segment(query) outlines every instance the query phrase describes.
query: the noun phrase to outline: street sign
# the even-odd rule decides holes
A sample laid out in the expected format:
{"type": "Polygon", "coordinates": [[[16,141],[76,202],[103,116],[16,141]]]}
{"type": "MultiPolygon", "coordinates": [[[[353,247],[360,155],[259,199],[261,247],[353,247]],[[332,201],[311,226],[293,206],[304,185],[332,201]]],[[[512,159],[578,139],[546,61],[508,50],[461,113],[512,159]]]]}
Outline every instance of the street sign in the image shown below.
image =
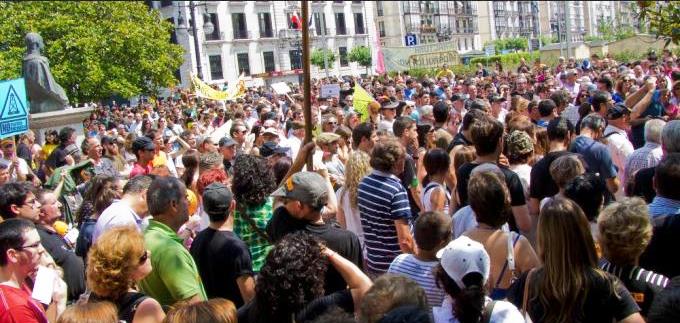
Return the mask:
{"type": "Polygon", "coordinates": [[[28,105],[24,78],[22,78],[0,82],[0,138],[4,138],[10,136],[23,133],[28,131],[28,105]]]}
{"type": "Polygon", "coordinates": [[[417,39],[415,34],[407,34],[405,37],[405,42],[406,46],[416,46],[417,44],[417,39]]]}
{"type": "Polygon", "coordinates": [[[495,54],[495,47],[492,43],[491,45],[487,45],[484,50],[485,50],[485,54],[487,57],[495,54]]]}

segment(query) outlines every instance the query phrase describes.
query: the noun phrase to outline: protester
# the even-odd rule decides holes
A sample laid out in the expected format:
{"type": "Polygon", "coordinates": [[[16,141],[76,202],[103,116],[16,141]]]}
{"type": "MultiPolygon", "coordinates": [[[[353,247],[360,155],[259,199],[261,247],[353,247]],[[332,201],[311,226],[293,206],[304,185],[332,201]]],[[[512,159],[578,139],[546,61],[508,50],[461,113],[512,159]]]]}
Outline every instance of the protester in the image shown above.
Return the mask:
{"type": "MultiPolygon", "coordinates": [[[[391,274],[385,274],[376,279],[371,287],[366,293],[360,305],[360,322],[375,323],[388,322],[390,316],[394,315],[393,311],[410,307],[429,312],[427,300],[424,290],[413,280],[403,276],[391,274]]],[[[419,322],[416,320],[407,320],[410,322],[419,322]]],[[[403,320],[395,320],[398,322],[403,320]]]]}
{"type": "Polygon", "coordinates": [[[237,318],[236,309],[231,301],[220,298],[215,298],[210,300],[192,304],[188,304],[177,307],[169,311],[167,316],[163,322],[168,323],[201,322],[228,323],[237,323],[237,318]]]}
{"type": "Polygon", "coordinates": [[[109,302],[103,301],[99,301],[97,302],[93,302],[81,303],[70,306],[59,316],[57,323],[118,323],[119,321],[115,305],[109,302]]]}
{"type": "Polygon", "coordinates": [[[129,180],[123,188],[121,199],[113,203],[98,215],[92,238],[95,243],[99,236],[111,228],[116,226],[133,225],[137,227],[141,232],[144,228],[144,219],[149,212],[148,202],[148,190],[152,182],[152,177],[140,175],[129,180]]]}
{"type": "Polygon", "coordinates": [[[161,322],[166,315],[158,301],[138,291],[137,284],[153,270],[151,257],[155,257],[150,251],[145,248],[144,238],[134,226],[121,226],[105,232],[92,247],[89,253],[87,270],[88,288],[92,293],[88,302],[99,301],[109,301],[115,305],[118,319],[127,322],[139,321],[150,322],[161,322]]]}

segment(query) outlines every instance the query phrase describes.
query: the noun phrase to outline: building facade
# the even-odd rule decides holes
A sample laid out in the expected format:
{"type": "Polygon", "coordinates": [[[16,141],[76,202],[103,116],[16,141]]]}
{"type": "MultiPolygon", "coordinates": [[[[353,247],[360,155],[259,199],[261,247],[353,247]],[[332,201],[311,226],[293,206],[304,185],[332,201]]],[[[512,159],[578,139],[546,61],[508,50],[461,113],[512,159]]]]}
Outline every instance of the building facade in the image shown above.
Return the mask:
{"type": "Polygon", "coordinates": [[[477,5],[485,2],[467,1],[374,1],[375,16],[378,27],[378,33],[382,46],[397,47],[451,41],[456,42],[459,53],[463,53],[473,50],[480,50],[482,46],[481,39],[479,35],[477,5]]]}
{"type": "MultiPolygon", "coordinates": [[[[297,16],[301,19],[300,1],[148,1],[151,7],[160,10],[162,16],[176,26],[172,40],[186,49],[184,61],[178,73],[183,88],[190,84],[190,75],[199,75],[198,60],[203,80],[210,84],[222,85],[236,81],[241,73],[249,78],[261,78],[267,84],[282,81],[297,82],[302,73],[301,44],[301,32],[291,28],[292,17],[297,16]],[[181,27],[179,23],[185,21],[187,26],[192,26],[190,2],[193,6],[197,29],[198,49],[195,45],[193,30],[181,27]],[[212,30],[204,30],[208,18],[213,26],[212,30]]],[[[373,2],[351,1],[311,1],[309,5],[310,19],[310,43],[312,51],[316,48],[327,48],[335,53],[336,58],[328,72],[330,76],[360,75],[366,72],[365,68],[348,60],[348,53],[356,46],[371,46],[376,36],[373,2]]],[[[326,75],[326,70],[312,65],[312,77],[322,77],[326,75]]]]}

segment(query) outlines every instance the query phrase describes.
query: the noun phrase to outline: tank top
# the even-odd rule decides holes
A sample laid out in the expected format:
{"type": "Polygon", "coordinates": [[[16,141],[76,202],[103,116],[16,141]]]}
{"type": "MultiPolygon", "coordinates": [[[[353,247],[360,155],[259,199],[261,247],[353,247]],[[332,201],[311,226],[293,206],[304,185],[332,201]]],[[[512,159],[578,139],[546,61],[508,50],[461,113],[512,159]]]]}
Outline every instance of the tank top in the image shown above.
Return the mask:
{"type": "Polygon", "coordinates": [[[428,211],[432,211],[433,207],[431,201],[431,196],[437,187],[438,188],[445,192],[446,196],[446,202],[444,208],[444,213],[449,215],[449,207],[451,198],[451,194],[445,185],[432,181],[427,184],[424,188],[421,194],[421,201],[425,212],[428,211]]]}

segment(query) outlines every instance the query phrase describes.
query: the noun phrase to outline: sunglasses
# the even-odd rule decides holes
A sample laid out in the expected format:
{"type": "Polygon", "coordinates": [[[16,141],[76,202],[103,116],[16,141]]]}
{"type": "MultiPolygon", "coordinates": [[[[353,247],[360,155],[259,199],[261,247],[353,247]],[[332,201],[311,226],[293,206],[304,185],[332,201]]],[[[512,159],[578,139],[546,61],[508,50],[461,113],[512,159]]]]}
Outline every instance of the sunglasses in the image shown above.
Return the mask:
{"type": "Polygon", "coordinates": [[[149,256],[148,254],[148,250],[145,250],[141,257],[140,255],[139,262],[139,264],[143,264],[147,261],[149,256]]]}
{"type": "Polygon", "coordinates": [[[9,148],[13,148],[14,146],[13,142],[12,144],[8,144],[2,145],[2,148],[9,149],[9,148]]]}

